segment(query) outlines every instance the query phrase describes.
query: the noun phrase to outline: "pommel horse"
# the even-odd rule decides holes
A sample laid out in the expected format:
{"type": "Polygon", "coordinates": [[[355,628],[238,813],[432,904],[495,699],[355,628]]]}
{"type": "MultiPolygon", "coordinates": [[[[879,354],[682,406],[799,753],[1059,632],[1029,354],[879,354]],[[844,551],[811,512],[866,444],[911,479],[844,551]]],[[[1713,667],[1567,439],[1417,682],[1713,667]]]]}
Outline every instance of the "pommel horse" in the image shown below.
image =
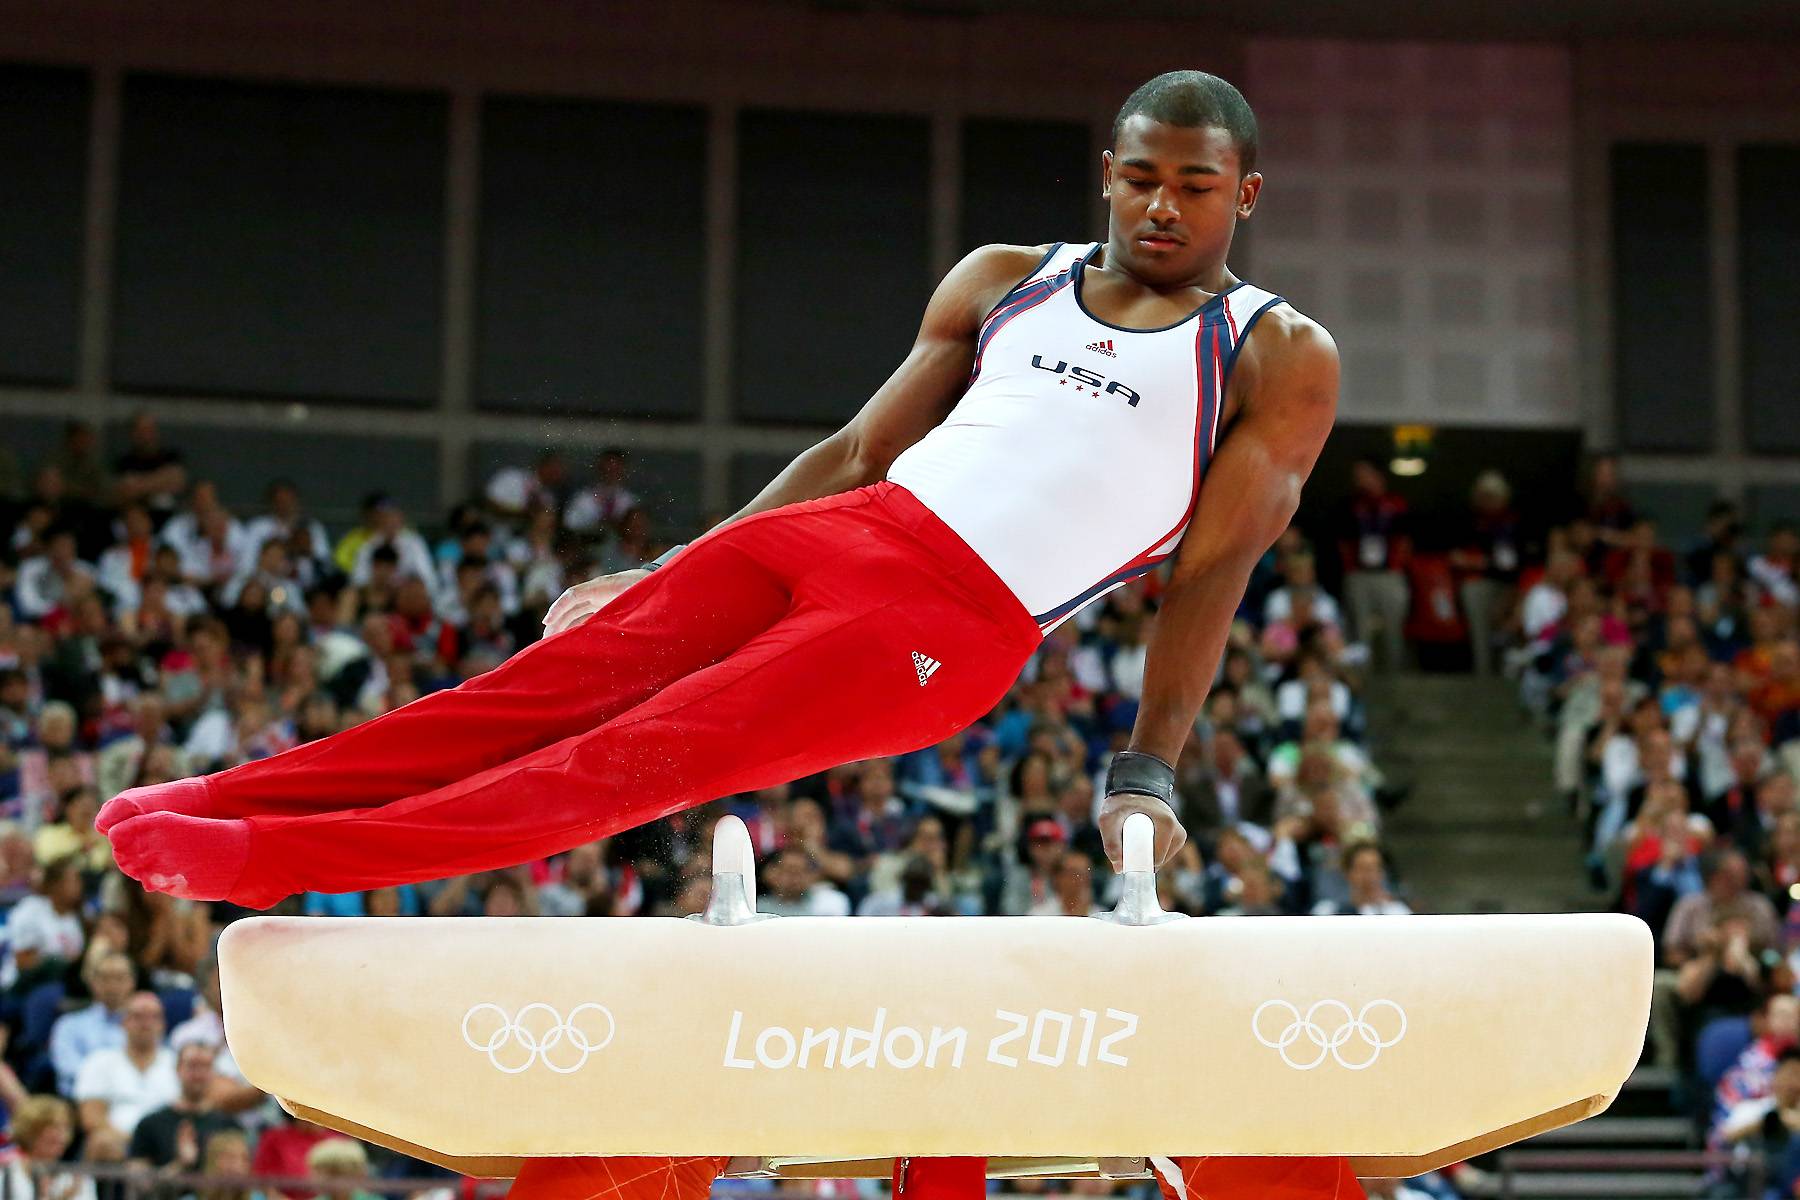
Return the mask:
{"type": "Polygon", "coordinates": [[[1101,918],[776,918],[756,913],[754,865],[744,824],[728,816],[715,831],[712,896],[705,913],[685,919],[253,918],[230,925],[219,944],[226,1038],[243,1073],[296,1116],[473,1176],[513,1177],[528,1156],[735,1155],[729,1174],[768,1177],[883,1177],[901,1156],[987,1156],[990,1176],[1145,1178],[1147,1155],[1345,1155],[1359,1177],[1413,1176],[1597,1114],[1611,1103],[1641,1055],[1651,998],[1652,940],[1644,923],[1622,914],[1191,919],[1158,908],[1148,818],[1127,820],[1122,902],[1101,918]]]}

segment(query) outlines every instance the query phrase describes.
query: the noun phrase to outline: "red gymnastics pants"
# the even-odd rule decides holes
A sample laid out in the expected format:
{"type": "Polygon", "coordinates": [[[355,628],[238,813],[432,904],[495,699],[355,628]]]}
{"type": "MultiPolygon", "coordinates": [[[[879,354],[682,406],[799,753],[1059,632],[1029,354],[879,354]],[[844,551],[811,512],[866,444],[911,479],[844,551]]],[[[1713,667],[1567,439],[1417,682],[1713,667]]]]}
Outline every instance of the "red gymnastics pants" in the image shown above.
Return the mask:
{"type": "Polygon", "coordinates": [[[155,887],[180,882],[182,894],[263,908],[294,892],[361,890],[509,866],[572,848],[720,797],[790,781],[842,763],[929,747],[992,711],[1041,640],[1039,625],[978,555],[907,490],[887,481],[764,512],[715,528],[584,622],[529,647],[489,672],[321,740],[206,777],[181,811],[132,816],[108,828],[121,869],[155,887]]]}
{"type": "MultiPolygon", "coordinates": [[[[1163,1200],[1364,1200],[1364,1192],[1344,1158],[1193,1157],[1152,1160],[1163,1200]]],[[[509,1194],[508,1200],[707,1200],[713,1183],[730,1160],[723,1157],[693,1158],[572,1158],[527,1160],[509,1194]]],[[[893,1200],[980,1200],[986,1193],[985,1158],[915,1158],[896,1161],[890,1183],[893,1200]]]]}

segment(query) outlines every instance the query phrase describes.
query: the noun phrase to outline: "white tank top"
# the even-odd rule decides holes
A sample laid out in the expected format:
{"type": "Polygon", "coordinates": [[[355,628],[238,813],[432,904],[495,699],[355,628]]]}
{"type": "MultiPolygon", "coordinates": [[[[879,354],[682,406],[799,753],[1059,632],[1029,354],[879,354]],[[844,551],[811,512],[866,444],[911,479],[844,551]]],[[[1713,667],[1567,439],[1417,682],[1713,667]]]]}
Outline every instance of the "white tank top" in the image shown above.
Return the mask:
{"type": "Polygon", "coordinates": [[[944,422],[895,459],[886,478],[905,487],[975,550],[1047,632],[1097,597],[1153,569],[1173,553],[1195,509],[1202,479],[1218,438],[1222,396],[1238,351],[1257,319],[1283,299],[1246,283],[1236,284],[1172,326],[1146,331],[1125,329],[1094,318],[1082,302],[1082,271],[1101,246],[1058,244],[990,313],[981,328],[970,386],[944,422]]]}

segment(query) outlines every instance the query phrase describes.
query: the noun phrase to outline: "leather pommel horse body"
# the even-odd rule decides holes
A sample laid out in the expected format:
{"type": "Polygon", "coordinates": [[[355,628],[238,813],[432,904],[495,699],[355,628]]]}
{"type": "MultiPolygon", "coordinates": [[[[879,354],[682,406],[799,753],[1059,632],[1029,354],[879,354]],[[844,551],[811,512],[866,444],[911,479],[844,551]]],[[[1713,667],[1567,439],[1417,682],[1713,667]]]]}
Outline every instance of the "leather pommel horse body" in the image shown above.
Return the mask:
{"type": "Polygon", "coordinates": [[[740,821],[720,822],[710,909],[695,919],[249,919],[230,925],[219,944],[227,1043],[246,1077],[302,1117],[473,1175],[512,1176],[529,1156],[736,1155],[738,1174],[885,1175],[896,1156],[988,1156],[992,1174],[1139,1174],[1145,1155],[1346,1155],[1359,1176],[1409,1176],[1586,1118],[1607,1107],[1639,1059],[1649,1013],[1653,951],[1648,927],[1627,915],[1186,919],[1156,908],[1147,818],[1128,823],[1125,898],[1108,918],[772,918],[756,915],[750,846],[740,821]]]}

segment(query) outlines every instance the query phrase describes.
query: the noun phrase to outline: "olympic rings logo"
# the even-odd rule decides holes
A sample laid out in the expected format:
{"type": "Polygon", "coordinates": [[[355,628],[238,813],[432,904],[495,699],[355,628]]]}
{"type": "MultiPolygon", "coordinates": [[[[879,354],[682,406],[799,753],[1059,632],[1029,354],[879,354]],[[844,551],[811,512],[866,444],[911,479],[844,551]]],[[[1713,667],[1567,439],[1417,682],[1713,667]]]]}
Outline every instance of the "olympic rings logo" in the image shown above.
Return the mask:
{"type": "Polygon", "coordinates": [[[1408,1030],[1405,1011],[1392,1000],[1379,999],[1368,1002],[1355,1014],[1348,1005],[1336,1000],[1319,1000],[1302,1015],[1296,1006],[1284,1000],[1268,1000],[1258,1007],[1252,1017],[1252,1033],[1262,1045],[1278,1051],[1283,1061],[1293,1069],[1304,1071],[1319,1067],[1328,1056],[1348,1070],[1363,1070],[1374,1064],[1381,1051],[1398,1043],[1408,1030]],[[1271,1009],[1286,1010],[1287,1024],[1272,1037],[1264,1029],[1264,1014],[1271,1009]],[[1374,1023],[1369,1018],[1375,1010],[1391,1010],[1393,1016],[1374,1023]],[[1336,1022],[1329,1034],[1319,1019],[1323,1012],[1335,1014],[1324,1019],[1336,1022]],[[1289,1053],[1303,1037],[1309,1045],[1289,1053]]]}
{"type": "Polygon", "coordinates": [[[579,1004],[564,1018],[554,1007],[543,1003],[526,1004],[515,1017],[494,1003],[479,1003],[470,1008],[461,1022],[462,1035],[470,1048],[487,1054],[494,1068],[506,1074],[520,1074],[539,1062],[557,1074],[571,1074],[586,1064],[590,1056],[610,1044],[616,1028],[611,1012],[595,1002],[579,1004]],[[602,1018],[604,1026],[603,1036],[598,1033],[602,1018]],[[485,1029],[486,1037],[476,1036],[485,1029]]]}

